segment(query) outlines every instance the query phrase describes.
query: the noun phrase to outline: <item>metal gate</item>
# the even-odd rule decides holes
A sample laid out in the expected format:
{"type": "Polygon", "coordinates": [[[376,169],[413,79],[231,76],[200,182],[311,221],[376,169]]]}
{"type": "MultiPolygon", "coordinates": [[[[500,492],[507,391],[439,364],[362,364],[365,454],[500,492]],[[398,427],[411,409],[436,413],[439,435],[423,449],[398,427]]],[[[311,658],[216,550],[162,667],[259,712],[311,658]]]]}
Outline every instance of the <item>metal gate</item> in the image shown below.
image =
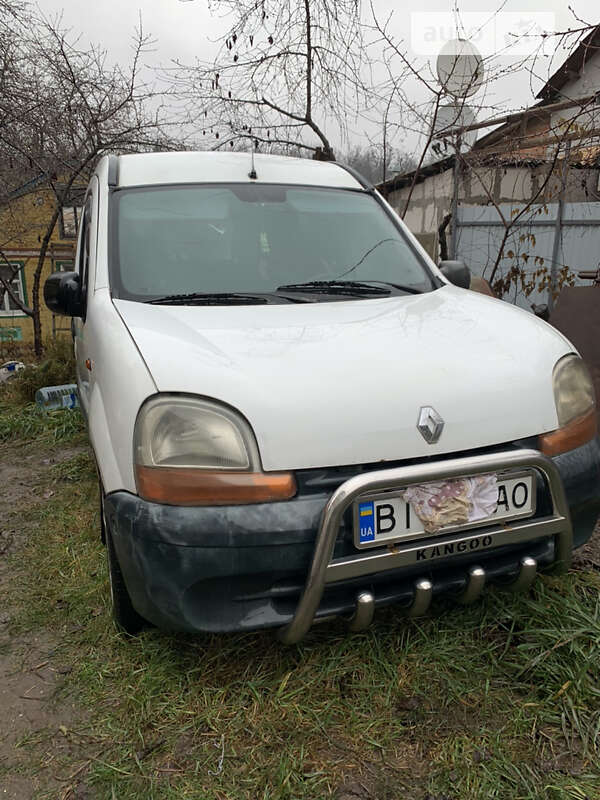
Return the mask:
{"type": "MultiPolygon", "coordinates": [[[[576,277],[579,270],[596,270],[600,264],[600,202],[578,203],[557,203],[532,205],[515,221],[524,206],[517,204],[501,204],[499,208],[510,229],[494,280],[508,276],[511,270],[515,278],[503,299],[530,310],[533,303],[546,303],[551,307],[553,303],[551,287],[559,289],[561,285],[580,285],[584,283],[576,277]],[[519,276],[514,273],[518,268],[519,276]]],[[[463,260],[473,272],[489,280],[506,228],[496,206],[462,206],[458,207],[456,258],[463,260]]]]}

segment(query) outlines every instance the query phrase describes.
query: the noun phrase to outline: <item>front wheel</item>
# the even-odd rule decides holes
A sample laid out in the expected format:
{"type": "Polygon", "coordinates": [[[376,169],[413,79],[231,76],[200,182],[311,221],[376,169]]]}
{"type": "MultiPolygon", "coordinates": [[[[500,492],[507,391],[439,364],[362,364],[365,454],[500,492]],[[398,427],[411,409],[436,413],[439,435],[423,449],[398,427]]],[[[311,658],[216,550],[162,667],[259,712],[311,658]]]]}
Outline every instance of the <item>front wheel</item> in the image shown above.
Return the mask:
{"type": "Polygon", "coordinates": [[[105,539],[113,619],[118,629],[127,635],[134,636],[140,633],[148,624],[144,618],[135,610],[125,583],[115,550],[110,530],[107,523],[104,511],[103,495],[101,490],[101,523],[105,539]]]}

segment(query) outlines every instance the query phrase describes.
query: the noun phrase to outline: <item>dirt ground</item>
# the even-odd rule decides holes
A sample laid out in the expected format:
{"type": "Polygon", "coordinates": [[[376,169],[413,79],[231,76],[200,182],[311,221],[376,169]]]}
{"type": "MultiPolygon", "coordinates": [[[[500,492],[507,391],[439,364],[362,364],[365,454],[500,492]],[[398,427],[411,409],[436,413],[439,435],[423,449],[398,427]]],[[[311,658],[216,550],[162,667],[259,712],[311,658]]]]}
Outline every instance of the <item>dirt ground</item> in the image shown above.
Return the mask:
{"type": "Polygon", "coordinates": [[[63,799],[87,796],[75,793],[74,784],[76,776],[62,775],[54,767],[54,763],[83,745],[72,732],[80,726],[85,715],[62,691],[65,676],[70,672],[70,665],[61,660],[60,637],[49,632],[42,634],[11,634],[11,623],[17,610],[11,605],[11,584],[13,579],[8,561],[8,555],[17,555],[31,531],[22,521],[20,509],[41,503],[53,494],[51,467],[57,463],[71,458],[85,448],[62,448],[53,454],[40,451],[35,445],[15,446],[3,444],[0,459],[0,486],[3,492],[0,508],[0,800],[28,800],[43,791],[63,799]],[[31,764],[33,760],[43,765],[35,777],[31,777],[31,764]]]}

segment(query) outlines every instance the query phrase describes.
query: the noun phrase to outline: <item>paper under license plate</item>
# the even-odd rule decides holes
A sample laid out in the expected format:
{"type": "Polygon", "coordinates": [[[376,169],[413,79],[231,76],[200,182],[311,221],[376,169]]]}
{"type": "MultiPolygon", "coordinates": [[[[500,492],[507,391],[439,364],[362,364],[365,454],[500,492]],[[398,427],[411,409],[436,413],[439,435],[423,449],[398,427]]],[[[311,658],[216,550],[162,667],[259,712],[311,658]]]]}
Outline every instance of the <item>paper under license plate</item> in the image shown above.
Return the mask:
{"type": "MultiPolygon", "coordinates": [[[[359,548],[376,546],[385,542],[406,540],[441,534],[457,526],[444,527],[436,534],[426,533],[423,524],[412,507],[399,496],[388,495],[384,498],[358,501],[355,508],[355,545],[359,548]]],[[[515,519],[532,515],[535,510],[535,493],[534,474],[530,472],[515,476],[498,478],[498,499],[496,509],[492,515],[475,523],[470,523],[459,528],[469,528],[475,525],[485,525],[501,520],[515,519]]]]}

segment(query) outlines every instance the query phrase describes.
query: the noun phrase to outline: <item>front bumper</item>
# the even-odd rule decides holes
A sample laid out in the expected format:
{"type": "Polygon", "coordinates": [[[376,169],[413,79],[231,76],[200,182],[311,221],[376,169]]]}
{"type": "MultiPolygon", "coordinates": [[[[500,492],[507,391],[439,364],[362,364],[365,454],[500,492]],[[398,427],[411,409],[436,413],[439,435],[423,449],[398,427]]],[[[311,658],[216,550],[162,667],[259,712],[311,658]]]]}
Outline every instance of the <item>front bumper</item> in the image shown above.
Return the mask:
{"type": "Polygon", "coordinates": [[[278,626],[283,641],[297,642],[315,621],[334,616],[346,616],[355,631],[369,624],[375,607],[399,602],[410,615],[424,612],[435,594],[451,594],[461,602],[472,602],[487,582],[526,586],[538,569],[555,563],[568,568],[572,548],[582,545],[591,534],[600,509],[600,445],[597,441],[551,460],[532,450],[518,449],[365,472],[346,480],[332,492],[307,493],[288,502],[214,508],[165,506],[146,502],[127,492],[115,492],[105,498],[105,512],[127,587],[138,612],[158,626],[172,630],[224,632],[278,626]],[[357,496],[369,490],[479,472],[518,468],[533,465],[538,473],[538,514],[531,519],[437,536],[430,540],[357,552],[352,545],[352,520],[348,510],[357,496]]]}

